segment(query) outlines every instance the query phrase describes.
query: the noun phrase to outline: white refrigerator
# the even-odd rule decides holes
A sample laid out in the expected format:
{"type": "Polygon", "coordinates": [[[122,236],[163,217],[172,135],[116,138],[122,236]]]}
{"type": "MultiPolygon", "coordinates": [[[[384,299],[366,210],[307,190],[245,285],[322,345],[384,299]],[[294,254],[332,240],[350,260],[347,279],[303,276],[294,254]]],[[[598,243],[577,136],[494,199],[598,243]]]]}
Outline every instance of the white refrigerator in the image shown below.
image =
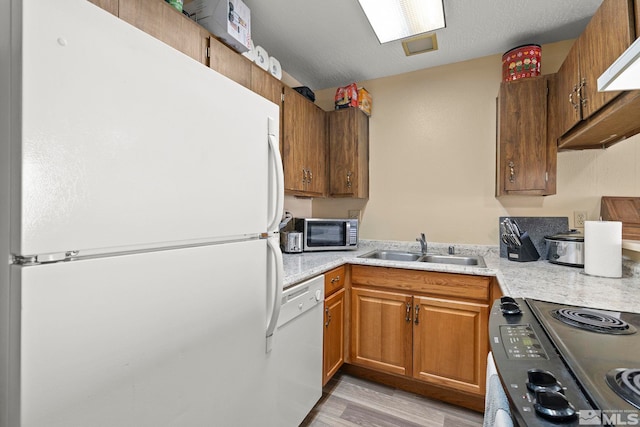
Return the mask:
{"type": "Polygon", "coordinates": [[[282,166],[278,149],[279,107],[242,87],[84,0],[0,0],[0,239],[4,258],[0,270],[0,427],[143,426],[241,426],[270,425],[268,337],[275,329],[282,286],[282,261],[277,235],[283,200],[282,166]]]}

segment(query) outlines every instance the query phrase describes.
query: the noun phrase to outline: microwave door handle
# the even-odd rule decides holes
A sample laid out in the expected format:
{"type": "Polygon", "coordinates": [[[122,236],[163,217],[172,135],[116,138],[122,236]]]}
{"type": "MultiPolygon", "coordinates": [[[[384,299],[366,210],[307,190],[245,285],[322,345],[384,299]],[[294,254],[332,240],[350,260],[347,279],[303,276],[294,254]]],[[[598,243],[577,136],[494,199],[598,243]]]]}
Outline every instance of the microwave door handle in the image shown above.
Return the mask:
{"type": "Polygon", "coordinates": [[[349,246],[350,242],[350,230],[351,226],[350,221],[346,221],[345,240],[345,246],[349,246]]]}

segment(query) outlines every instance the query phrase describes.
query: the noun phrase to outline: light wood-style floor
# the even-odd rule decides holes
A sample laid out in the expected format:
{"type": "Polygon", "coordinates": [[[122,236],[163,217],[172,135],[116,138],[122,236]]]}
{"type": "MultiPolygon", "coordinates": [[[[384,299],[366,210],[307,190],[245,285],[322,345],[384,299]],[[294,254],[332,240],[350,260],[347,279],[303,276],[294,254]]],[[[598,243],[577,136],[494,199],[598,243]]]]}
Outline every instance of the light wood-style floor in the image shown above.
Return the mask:
{"type": "Polygon", "coordinates": [[[473,427],[482,426],[483,415],[476,412],[375,383],[338,372],[330,382],[323,388],[323,396],[301,425],[305,427],[353,427],[372,426],[379,427],[473,427]]]}

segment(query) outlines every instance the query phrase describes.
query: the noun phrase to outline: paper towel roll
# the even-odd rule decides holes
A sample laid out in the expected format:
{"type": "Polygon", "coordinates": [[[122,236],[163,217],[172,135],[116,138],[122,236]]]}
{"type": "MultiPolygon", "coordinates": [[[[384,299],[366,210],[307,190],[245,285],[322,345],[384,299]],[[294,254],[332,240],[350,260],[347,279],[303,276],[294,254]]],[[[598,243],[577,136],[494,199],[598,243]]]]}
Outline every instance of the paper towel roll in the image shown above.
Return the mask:
{"type": "Polygon", "coordinates": [[[255,49],[255,63],[266,71],[270,70],[269,69],[269,58],[268,54],[265,49],[260,46],[256,46],[255,49]]]}
{"type": "Polygon", "coordinates": [[[282,77],[282,71],[280,62],[274,57],[270,57],[269,60],[269,70],[271,74],[275,77],[280,80],[282,77]]]}
{"type": "Polygon", "coordinates": [[[586,274],[595,276],[619,278],[622,276],[622,222],[618,221],[585,221],[585,228],[584,239],[585,251],[584,268],[586,274]]]}

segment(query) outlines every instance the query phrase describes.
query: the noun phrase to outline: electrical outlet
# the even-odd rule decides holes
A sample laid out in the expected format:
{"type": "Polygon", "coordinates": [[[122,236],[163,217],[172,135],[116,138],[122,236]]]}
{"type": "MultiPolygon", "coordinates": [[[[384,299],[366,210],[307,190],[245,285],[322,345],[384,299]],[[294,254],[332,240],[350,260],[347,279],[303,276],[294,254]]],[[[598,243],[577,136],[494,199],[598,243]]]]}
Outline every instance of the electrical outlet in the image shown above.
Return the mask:
{"type": "Polygon", "coordinates": [[[361,217],[361,210],[349,210],[348,212],[349,218],[354,219],[358,219],[360,222],[361,220],[360,215],[361,217]]]}
{"type": "Polygon", "coordinates": [[[582,228],[585,226],[585,222],[587,219],[587,212],[585,211],[574,211],[574,227],[578,228],[582,228]]]}

